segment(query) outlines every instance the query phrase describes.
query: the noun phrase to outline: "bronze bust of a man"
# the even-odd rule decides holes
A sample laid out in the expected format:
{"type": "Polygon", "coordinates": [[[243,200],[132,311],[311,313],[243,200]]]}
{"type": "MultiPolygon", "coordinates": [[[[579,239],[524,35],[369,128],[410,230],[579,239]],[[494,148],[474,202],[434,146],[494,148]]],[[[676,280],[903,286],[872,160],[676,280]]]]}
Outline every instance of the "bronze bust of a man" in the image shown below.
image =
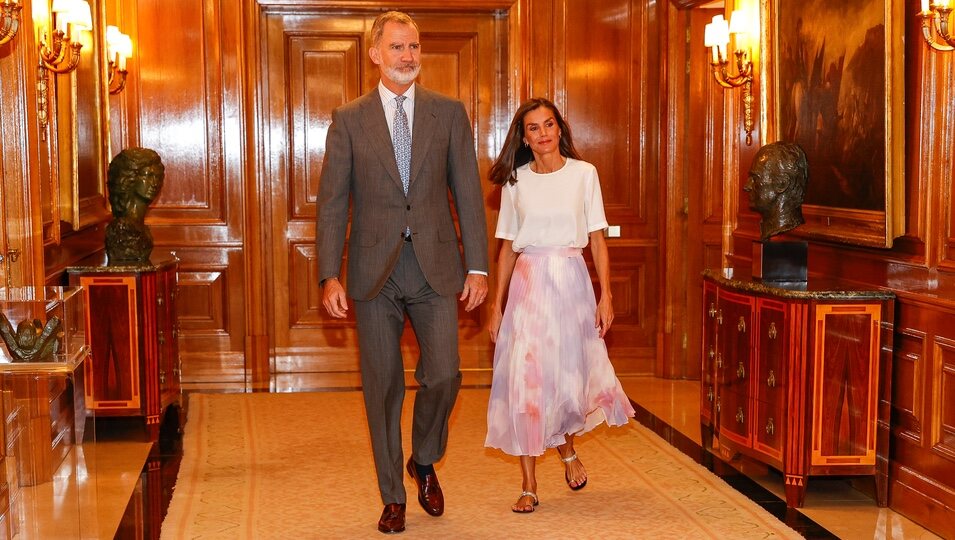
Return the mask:
{"type": "Polygon", "coordinates": [[[135,264],[148,262],[153,246],[152,236],[144,221],[149,205],[157,196],[162,187],[164,178],[164,166],[158,153],[148,148],[127,148],[122,151],[110,162],[108,170],[108,184],[109,198],[114,219],[106,228],[106,250],[109,264],[135,264]]]}
{"type": "Polygon", "coordinates": [[[758,151],[750,169],[748,179],[743,189],[749,194],[751,208],[761,214],[761,240],[767,240],[771,237],[793,229],[805,222],[800,208],[804,199],[808,175],[808,162],[804,152],[797,144],[786,142],[775,142],[763,146],[758,151]]]}

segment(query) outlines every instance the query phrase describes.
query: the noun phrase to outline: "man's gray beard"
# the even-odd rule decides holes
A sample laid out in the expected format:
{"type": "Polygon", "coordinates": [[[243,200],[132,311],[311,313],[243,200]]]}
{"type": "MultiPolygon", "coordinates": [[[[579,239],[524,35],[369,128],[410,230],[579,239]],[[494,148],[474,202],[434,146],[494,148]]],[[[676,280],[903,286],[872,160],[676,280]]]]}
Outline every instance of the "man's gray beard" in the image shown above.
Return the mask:
{"type": "Polygon", "coordinates": [[[416,79],[420,72],[420,64],[418,64],[412,72],[406,72],[393,67],[386,68],[385,72],[389,79],[399,84],[409,84],[416,79]]]}

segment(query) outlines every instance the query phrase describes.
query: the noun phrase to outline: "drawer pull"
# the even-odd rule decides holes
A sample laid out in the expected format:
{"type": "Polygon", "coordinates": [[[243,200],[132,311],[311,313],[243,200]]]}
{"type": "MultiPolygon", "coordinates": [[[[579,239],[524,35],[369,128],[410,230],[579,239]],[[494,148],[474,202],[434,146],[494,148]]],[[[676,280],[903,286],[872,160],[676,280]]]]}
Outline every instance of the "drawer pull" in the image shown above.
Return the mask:
{"type": "Polygon", "coordinates": [[[774,423],[772,418],[770,417],[767,422],[766,428],[765,429],[767,434],[769,435],[773,435],[774,433],[774,423]]]}
{"type": "Polygon", "coordinates": [[[163,296],[159,295],[157,295],[157,303],[160,307],[161,306],[164,304],[164,300],[163,296]]]}
{"type": "Polygon", "coordinates": [[[736,414],[736,418],[737,422],[741,424],[744,423],[744,413],[742,407],[738,407],[737,413],[736,414]]]}
{"type": "Polygon", "coordinates": [[[746,332],[746,325],[745,318],[741,315],[738,322],[737,327],[740,332],[746,332]]]}
{"type": "Polygon", "coordinates": [[[740,362],[738,363],[737,374],[739,379],[745,379],[745,368],[744,363],[740,362]]]}
{"type": "Polygon", "coordinates": [[[777,336],[777,331],[776,326],[774,322],[771,322],[769,326],[768,333],[768,337],[771,339],[775,339],[777,336]]]}
{"type": "Polygon", "coordinates": [[[722,355],[721,353],[716,355],[716,364],[718,368],[722,368],[723,366],[723,362],[722,355]]]}
{"type": "Polygon", "coordinates": [[[720,308],[717,313],[717,323],[721,325],[723,321],[722,311],[720,308]]]}
{"type": "Polygon", "coordinates": [[[714,400],[714,394],[712,386],[708,387],[707,396],[708,401],[713,402],[714,400]]]}
{"type": "Polygon", "coordinates": [[[776,386],[776,380],[774,372],[774,370],[770,370],[768,375],[767,382],[768,387],[773,388],[776,386]]]}
{"type": "Polygon", "coordinates": [[[708,312],[710,318],[715,318],[717,311],[714,304],[711,303],[708,312]]]}
{"type": "Polygon", "coordinates": [[[160,370],[159,372],[159,376],[160,384],[165,384],[165,372],[164,370],[160,370]]]}
{"type": "Polygon", "coordinates": [[[716,399],[716,412],[719,413],[721,409],[721,400],[719,396],[717,396],[716,399]]]}
{"type": "Polygon", "coordinates": [[[715,356],[715,351],[713,347],[710,347],[708,353],[709,358],[712,360],[715,356]]]}

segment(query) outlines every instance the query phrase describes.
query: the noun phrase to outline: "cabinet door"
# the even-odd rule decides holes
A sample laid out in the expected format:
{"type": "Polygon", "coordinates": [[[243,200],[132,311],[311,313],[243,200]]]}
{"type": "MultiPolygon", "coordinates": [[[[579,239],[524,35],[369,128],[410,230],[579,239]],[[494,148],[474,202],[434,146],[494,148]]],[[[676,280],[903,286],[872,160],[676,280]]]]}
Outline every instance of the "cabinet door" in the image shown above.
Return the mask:
{"type": "Polygon", "coordinates": [[[812,445],[811,464],[829,466],[872,465],[876,464],[876,444],[880,341],[881,303],[834,304],[815,305],[813,316],[813,374],[812,445]]]}
{"type": "Polygon", "coordinates": [[[754,359],[753,379],[754,397],[756,404],[754,427],[754,449],[777,461],[781,461],[786,419],[785,415],[787,355],[789,344],[789,330],[787,318],[787,304],[776,300],[762,298],[757,301],[757,319],[755,335],[757,354],[754,359]]]}
{"type": "Polygon", "coordinates": [[[80,284],[86,292],[86,316],[87,342],[90,347],[90,356],[84,364],[85,376],[85,398],[87,407],[96,410],[98,414],[137,414],[142,406],[140,370],[139,312],[137,302],[139,282],[134,275],[93,275],[80,276],[80,284]]]}
{"type": "Polygon", "coordinates": [[[157,337],[159,348],[159,379],[163,406],[177,400],[180,388],[179,367],[178,337],[176,313],[176,294],[178,289],[177,268],[174,264],[162,272],[157,287],[157,337]]]}
{"type": "Polygon", "coordinates": [[[716,360],[717,370],[717,381],[721,391],[731,390],[745,396],[749,395],[748,386],[751,370],[753,349],[751,336],[753,323],[754,298],[724,291],[719,292],[717,319],[719,327],[717,340],[719,344],[716,360]]]}
{"type": "Polygon", "coordinates": [[[753,297],[720,290],[718,300],[717,318],[718,330],[717,340],[718,344],[716,362],[719,406],[718,423],[721,437],[725,436],[740,445],[750,446],[751,439],[749,427],[752,421],[750,392],[750,382],[753,350],[752,333],[754,306],[755,301],[753,297]]]}
{"type": "Polygon", "coordinates": [[[754,371],[756,398],[772,402],[783,399],[785,394],[786,376],[786,357],[789,345],[789,330],[786,315],[786,303],[761,298],[758,302],[757,317],[757,327],[755,337],[758,352],[756,356],[754,371]]]}
{"type": "Polygon", "coordinates": [[[717,319],[718,310],[717,305],[717,288],[715,284],[704,280],[703,291],[703,340],[701,380],[701,422],[707,425],[713,425],[714,419],[716,392],[716,370],[717,332],[718,328],[717,319]]]}

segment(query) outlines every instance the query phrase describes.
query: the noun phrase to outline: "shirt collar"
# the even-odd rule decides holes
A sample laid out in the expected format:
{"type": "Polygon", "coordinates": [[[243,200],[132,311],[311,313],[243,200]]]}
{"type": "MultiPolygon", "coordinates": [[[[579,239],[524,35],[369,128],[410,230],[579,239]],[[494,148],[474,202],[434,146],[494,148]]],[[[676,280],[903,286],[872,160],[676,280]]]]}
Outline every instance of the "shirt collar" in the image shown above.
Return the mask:
{"type": "MultiPolygon", "coordinates": [[[[380,80],[378,87],[381,100],[383,105],[393,104],[397,95],[386,87],[380,80]]],[[[405,101],[413,103],[415,98],[415,92],[416,84],[413,83],[403,95],[408,99],[405,101]]]]}

